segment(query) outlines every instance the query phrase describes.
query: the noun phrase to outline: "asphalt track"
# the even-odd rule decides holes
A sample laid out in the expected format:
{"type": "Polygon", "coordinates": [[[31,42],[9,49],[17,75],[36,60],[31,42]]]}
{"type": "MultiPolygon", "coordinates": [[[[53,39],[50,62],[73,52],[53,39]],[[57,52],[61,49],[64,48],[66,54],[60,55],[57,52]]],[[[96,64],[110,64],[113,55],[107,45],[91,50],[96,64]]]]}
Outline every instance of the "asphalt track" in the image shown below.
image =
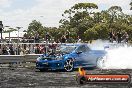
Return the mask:
{"type": "MultiPolygon", "coordinates": [[[[78,71],[69,72],[53,71],[40,72],[34,68],[14,68],[10,67],[8,68],[0,68],[0,88],[132,88],[131,84],[103,84],[93,84],[79,85],[76,81],[76,73],[77,75],[78,71]]],[[[106,70],[94,69],[89,69],[85,71],[88,73],[86,74],[105,74],[103,73],[110,74],[128,74],[132,75],[132,70],[129,69],[125,70],[106,70]]]]}

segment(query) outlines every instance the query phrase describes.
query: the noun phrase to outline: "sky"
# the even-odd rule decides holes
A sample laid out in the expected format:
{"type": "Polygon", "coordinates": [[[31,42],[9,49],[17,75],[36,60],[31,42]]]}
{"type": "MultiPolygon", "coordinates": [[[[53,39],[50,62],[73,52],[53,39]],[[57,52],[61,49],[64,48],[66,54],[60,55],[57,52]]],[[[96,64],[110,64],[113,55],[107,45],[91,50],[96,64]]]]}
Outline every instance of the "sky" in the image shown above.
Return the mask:
{"type": "MultiPolygon", "coordinates": [[[[13,28],[18,27],[24,27],[20,30],[25,30],[29,27],[28,26],[30,22],[31,24],[32,20],[36,20],[41,22],[43,26],[50,27],[58,27],[59,25],[59,21],[62,17],[63,12],[67,9],[71,8],[74,4],[81,2],[86,2],[93,3],[97,4],[99,8],[98,11],[102,10],[106,10],[112,6],[117,5],[122,7],[124,13],[128,14],[132,14],[132,11],[130,11],[130,6],[129,4],[131,0],[0,0],[0,19],[3,23],[4,26],[9,26],[13,28]]],[[[5,29],[6,31],[6,28],[5,29]]]]}

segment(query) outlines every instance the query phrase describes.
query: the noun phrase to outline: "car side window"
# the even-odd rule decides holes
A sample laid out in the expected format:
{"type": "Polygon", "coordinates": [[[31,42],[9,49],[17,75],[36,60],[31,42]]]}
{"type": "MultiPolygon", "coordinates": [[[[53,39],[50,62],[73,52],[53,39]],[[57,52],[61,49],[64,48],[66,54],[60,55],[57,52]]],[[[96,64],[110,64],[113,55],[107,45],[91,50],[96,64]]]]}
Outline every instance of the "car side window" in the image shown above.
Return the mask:
{"type": "Polygon", "coordinates": [[[80,46],[79,46],[76,51],[79,52],[86,52],[87,51],[84,45],[80,46]]]}
{"type": "Polygon", "coordinates": [[[86,51],[89,51],[91,49],[87,46],[85,46],[86,51]]]}

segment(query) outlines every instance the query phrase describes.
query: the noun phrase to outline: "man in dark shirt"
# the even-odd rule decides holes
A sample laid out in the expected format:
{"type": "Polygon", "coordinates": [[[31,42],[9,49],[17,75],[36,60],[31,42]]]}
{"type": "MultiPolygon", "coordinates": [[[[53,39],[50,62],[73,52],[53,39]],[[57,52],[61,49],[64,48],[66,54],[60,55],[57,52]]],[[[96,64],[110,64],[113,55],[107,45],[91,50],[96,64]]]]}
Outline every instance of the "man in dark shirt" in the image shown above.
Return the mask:
{"type": "Polygon", "coordinates": [[[67,42],[69,42],[70,34],[70,33],[67,29],[66,36],[65,35],[67,42]]]}
{"type": "Polygon", "coordinates": [[[109,34],[109,41],[113,43],[114,39],[115,41],[115,36],[112,30],[109,34]]]}
{"type": "Polygon", "coordinates": [[[13,50],[13,45],[10,45],[9,49],[10,55],[15,55],[14,48],[13,50]]]}
{"type": "Polygon", "coordinates": [[[122,36],[121,32],[118,32],[117,35],[117,39],[118,43],[121,43],[122,37],[122,36]]]}
{"type": "Polygon", "coordinates": [[[61,41],[61,43],[66,43],[66,37],[64,36],[62,36],[61,41]]]}
{"type": "Polygon", "coordinates": [[[40,39],[38,32],[35,36],[35,43],[39,43],[39,39],[40,39]]]}

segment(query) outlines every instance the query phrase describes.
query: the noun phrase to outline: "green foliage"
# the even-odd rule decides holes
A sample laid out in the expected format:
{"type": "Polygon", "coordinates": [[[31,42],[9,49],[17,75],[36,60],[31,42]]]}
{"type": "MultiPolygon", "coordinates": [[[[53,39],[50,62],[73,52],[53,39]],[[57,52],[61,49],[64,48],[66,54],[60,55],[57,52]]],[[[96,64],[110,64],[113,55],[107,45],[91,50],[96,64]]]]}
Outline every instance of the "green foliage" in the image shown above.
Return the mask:
{"type": "Polygon", "coordinates": [[[114,13],[115,13],[119,11],[122,12],[122,8],[119,6],[112,6],[107,10],[114,13]]]}
{"type": "Polygon", "coordinates": [[[62,19],[61,18],[60,23],[62,23],[61,27],[68,29],[75,28],[78,35],[76,36],[81,36],[79,37],[84,38],[84,33],[87,29],[92,27],[94,25],[94,21],[92,17],[89,15],[91,14],[93,9],[97,9],[98,7],[96,4],[92,3],[80,3],[76,4],[69,9],[70,10],[65,10],[64,15],[63,13],[63,17],[66,19],[62,19]]]}
{"type": "Polygon", "coordinates": [[[28,28],[27,33],[28,34],[31,36],[34,36],[37,32],[39,34],[41,38],[44,36],[45,32],[44,28],[40,22],[35,20],[34,20],[29,24],[28,28]]]}
{"type": "Polygon", "coordinates": [[[86,10],[87,11],[89,9],[94,9],[92,8],[98,9],[98,6],[96,4],[92,3],[79,3],[77,4],[76,4],[71,8],[75,10],[83,9],[81,10],[86,10]]]}
{"type": "Polygon", "coordinates": [[[94,27],[98,34],[97,35],[98,37],[96,38],[101,39],[108,39],[108,35],[109,31],[107,27],[107,24],[102,24],[104,23],[95,25],[95,27],[94,27]]]}
{"type": "Polygon", "coordinates": [[[108,35],[109,31],[107,28],[107,25],[103,23],[101,24],[97,24],[95,25],[91,28],[85,31],[85,35],[86,39],[90,40],[95,39],[108,39],[108,35]]]}
{"type": "MultiPolygon", "coordinates": [[[[96,39],[108,39],[109,35],[108,35],[111,30],[115,33],[116,33],[119,31],[126,32],[124,31],[128,32],[129,36],[129,39],[132,40],[132,15],[125,14],[122,12],[122,8],[119,6],[112,6],[107,10],[103,10],[99,12],[94,12],[94,9],[98,9],[98,7],[96,4],[92,3],[77,3],[69,9],[64,11],[63,15],[62,13],[63,18],[58,22],[62,25],[59,26],[59,28],[53,27],[46,27],[42,26],[42,24],[38,21],[34,20],[30,23],[27,31],[27,35],[32,35],[33,37],[35,33],[39,33],[39,34],[41,38],[45,38],[45,34],[48,33],[50,34],[51,38],[55,40],[56,42],[59,38],[59,41],[63,35],[66,35],[67,31],[70,33],[70,38],[72,42],[76,41],[76,40],[78,36],[84,41],[86,41],[96,39]]],[[[132,1],[130,4],[132,9],[132,1]]]]}
{"type": "Polygon", "coordinates": [[[97,38],[97,34],[98,34],[96,30],[93,28],[91,28],[89,29],[84,32],[85,38],[85,39],[90,40],[98,39],[97,38]]]}
{"type": "Polygon", "coordinates": [[[130,10],[132,10],[132,0],[130,3],[131,8],[130,6],[130,10]]]}

